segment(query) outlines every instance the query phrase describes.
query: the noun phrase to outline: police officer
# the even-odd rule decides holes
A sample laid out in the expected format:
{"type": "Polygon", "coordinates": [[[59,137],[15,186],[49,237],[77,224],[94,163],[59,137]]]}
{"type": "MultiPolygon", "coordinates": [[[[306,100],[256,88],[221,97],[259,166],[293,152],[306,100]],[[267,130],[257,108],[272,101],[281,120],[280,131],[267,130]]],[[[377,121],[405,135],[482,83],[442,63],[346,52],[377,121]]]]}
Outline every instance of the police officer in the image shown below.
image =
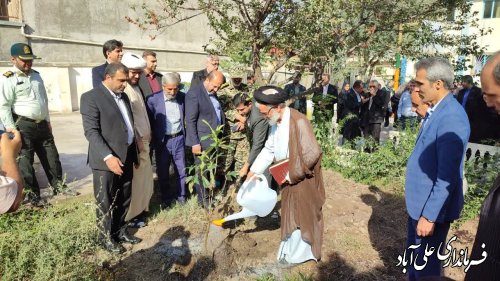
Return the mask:
{"type": "Polygon", "coordinates": [[[77,195],[76,191],[69,191],[62,181],[62,169],[57,149],[54,142],[49,116],[47,96],[43,81],[39,73],[32,69],[33,59],[37,59],[29,45],[22,43],[16,43],[11,46],[11,61],[13,65],[12,69],[0,75],[0,120],[4,125],[6,131],[11,131],[17,128],[21,132],[22,140],[22,148],[18,162],[25,184],[25,188],[29,191],[27,199],[34,205],[41,205],[40,189],[33,166],[35,152],[38,156],[50,183],[55,193],[62,191],[68,195],[77,195]]]}

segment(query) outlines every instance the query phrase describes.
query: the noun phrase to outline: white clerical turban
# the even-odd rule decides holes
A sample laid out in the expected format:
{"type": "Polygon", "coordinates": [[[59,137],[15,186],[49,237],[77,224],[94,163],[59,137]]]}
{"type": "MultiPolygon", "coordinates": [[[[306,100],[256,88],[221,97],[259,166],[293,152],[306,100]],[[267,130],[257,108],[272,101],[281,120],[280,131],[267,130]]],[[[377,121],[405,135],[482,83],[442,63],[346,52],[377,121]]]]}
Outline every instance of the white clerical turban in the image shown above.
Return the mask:
{"type": "Polygon", "coordinates": [[[125,54],[124,52],[121,62],[123,64],[128,68],[131,69],[144,69],[146,66],[146,61],[141,57],[137,55],[132,53],[127,52],[125,54]]]}

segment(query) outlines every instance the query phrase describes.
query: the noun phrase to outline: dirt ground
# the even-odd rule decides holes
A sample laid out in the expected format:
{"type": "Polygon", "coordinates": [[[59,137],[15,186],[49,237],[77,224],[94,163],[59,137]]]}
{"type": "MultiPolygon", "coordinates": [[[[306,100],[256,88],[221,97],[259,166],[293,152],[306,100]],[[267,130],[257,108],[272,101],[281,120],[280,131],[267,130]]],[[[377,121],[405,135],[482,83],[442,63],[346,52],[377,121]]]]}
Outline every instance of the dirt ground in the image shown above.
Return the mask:
{"type": "MultiPolygon", "coordinates": [[[[187,215],[170,216],[168,220],[159,215],[148,223],[146,227],[140,229],[134,234],[143,239],[142,243],[130,247],[126,255],[110,265],[106,264],[109,279],[122,280],[255,280],[271,273],[275,278],[266,280],[285,280],[295,277],[300,273],[306,277],[310,276],[317,280],[405,280],[402,267],[398,267],[398,255],[402,255],[405,247],[407,214],[401,194],[373,186],[362,185],[342,178],[339,174],[325,170],[324,177],[327,197],[323,212],[325,224],[322,259],[319,263],[309,262],[290,269],[280,268],[276,261],[276,253],[280,240],[279,219],[270,217],[251,219],[227,224],[224,229],[215,233],[226,239],[219,245],[215,245],[213,240],[209,240],[209,248],[216,249],[213,253],[205,251],[205,232],[208,222],[202,210],[195,207],[187,215]]],[[[459,228],[450,230],[450,237],[456,235],[458,239],[453,245],[457,249],[471,247],[478,221],[469,221],[459,228]]],[[[463,268],[445,268],[445,275],[456,280],[462,280],[464,276],[463,268]]]]}

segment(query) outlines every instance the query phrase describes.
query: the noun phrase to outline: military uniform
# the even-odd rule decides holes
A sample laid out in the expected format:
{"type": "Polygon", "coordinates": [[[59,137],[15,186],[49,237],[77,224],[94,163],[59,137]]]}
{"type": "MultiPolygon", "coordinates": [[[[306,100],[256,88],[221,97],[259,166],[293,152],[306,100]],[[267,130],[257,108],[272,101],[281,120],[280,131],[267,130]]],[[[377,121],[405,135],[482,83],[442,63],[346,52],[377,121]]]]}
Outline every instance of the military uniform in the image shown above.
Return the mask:
{"type": "MultiPolygon", "coordinates": [[[[34,158],[34,153],[36,153],[44,169],[50,183],[53,188],[60,188],[62,181],[62,169],[59,156],[49,124],[48,100],[43,81],[39,73],[31,69],[27,75],[15,67],[4,73],[0,77],[0,119],[6,129],[12,129],[16,128],[20,131],[22,138],[22,148],[18,160],[18,164],[25,183],[25,188],[34,192],[36,198],[40,198],[40,188],[38,184],[33,166],[34,158]]],[[[12,54],[15,45],[21,45],[21,51],[31,55],[31,48],[25,44],[14,44],[11,50],[12,54]]],[[[24,57],[19,56],[19,58],[24,60],[24,57]]]]}
{"type": "Polygon", "coordinates": [[[225,131],[229,136],[229,140],[230,148],[225,155],[223,168],[225,173],[229,172],[232,165],[234,162],[234,167],[233,171],[239,172],[248,158],[249,150],[250,146],[245,133],[241,131],[232,132],[231,128],[239,122],[236,119],[237,114],[236,110],[232,104],[232,100],[237,93],[247,93],[248,89],[246,84],[241,83],[238,87],[231,85],[221,90],[221,94],[219,95],[219,99],[227,120],[225,131]]]}

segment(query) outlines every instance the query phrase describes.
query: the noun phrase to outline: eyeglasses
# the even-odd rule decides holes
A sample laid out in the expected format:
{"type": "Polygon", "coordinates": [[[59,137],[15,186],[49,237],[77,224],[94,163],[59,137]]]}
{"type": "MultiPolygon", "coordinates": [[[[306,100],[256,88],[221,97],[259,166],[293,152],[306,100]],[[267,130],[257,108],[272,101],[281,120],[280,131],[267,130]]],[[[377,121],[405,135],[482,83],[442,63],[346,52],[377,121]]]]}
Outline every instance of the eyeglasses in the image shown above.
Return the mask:
{"type": "Polygon", "coordinates": [[[376,88],[376,86],[374,85],[370,85],[369,88],[376,88]]]}

